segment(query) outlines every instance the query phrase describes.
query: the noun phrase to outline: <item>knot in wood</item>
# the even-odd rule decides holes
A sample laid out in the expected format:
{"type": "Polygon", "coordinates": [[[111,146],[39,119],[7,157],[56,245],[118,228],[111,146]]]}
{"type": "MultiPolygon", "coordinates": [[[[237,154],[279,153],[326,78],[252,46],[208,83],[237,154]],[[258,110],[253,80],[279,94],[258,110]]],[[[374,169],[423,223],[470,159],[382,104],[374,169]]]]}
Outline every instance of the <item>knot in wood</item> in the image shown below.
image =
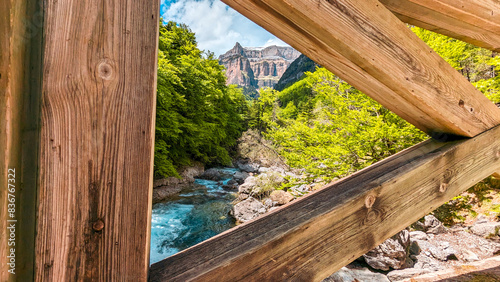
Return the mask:
{"type": "Polygon", "coordinates": [[[448,183],[441,183],[439,189],[440,192],[443,193],[447,190],[448,186],[448,183]]]}
{"type": "Polygon", "coordinates": [[[99,219],[93,223],[92,227],[94,231],[99,232],[103,230],[104,226],[104,222],[100,219],[99,219]]]}
{"type": "Polygon", "coordinates": [[[496,158],[499,159],[500,159],[500,150],[497,150],[496,153],[496,158]]]}
{"type": "Polygon", "coordinates": [[[374,225],[379,223],[383,220],[384,214],[384,210],[382,209],[372,208],[367,212],[366,216],[363,220],[363,224],[369,226],[374,225]]]}
{"type": "Polygon", "coordinates": [[[112,79],[113,73],[113,67],[107,61],[103,61],[98,64],[97,71],[98,76],[104,80],[108,80],[112,79]]]}
{"type": "Polygon", "coordinates": [[[366,208],[370,209],[374,204],[376,200],[376,197],[372,195],[368,195],[365,199],[365,204],[366,208]]]}

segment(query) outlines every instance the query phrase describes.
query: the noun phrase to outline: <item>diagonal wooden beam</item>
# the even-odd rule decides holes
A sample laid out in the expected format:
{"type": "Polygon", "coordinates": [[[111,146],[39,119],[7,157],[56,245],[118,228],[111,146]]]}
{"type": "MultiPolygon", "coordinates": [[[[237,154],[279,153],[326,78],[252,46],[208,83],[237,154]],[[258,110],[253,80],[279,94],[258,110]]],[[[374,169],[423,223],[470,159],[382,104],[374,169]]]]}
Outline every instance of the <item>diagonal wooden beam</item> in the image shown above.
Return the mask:
{"type": "Polygon", "coordinates": [[[416,36],[403,23],[378,1],[374,0],[350,1],[304,0],[223,0],[230,6],[290,44],[295,48],[338,75],[352,85],[359,89],[422,130],[434,136],[438,136],[444,133],[469,137],[474,136],[500,123],[500,110],[416,36]]]}
{"type": "Polygon", "coordinates": [[[320,281],[343,266],[352,261],[461,192],[500,169],[500,127],[496,127],[472,139],[443,143],[435,141],[427,141],[404,151],[291,203],[263,217],[237,227],[151,266],[150,281],[320,281]]]}
{"type": "Polygon", "coordinates": [[[455,38],[472,44],[498,52],[500,52],[500,2],[493,0],[379,0],[385,6],[404,22],[455,38]]]}

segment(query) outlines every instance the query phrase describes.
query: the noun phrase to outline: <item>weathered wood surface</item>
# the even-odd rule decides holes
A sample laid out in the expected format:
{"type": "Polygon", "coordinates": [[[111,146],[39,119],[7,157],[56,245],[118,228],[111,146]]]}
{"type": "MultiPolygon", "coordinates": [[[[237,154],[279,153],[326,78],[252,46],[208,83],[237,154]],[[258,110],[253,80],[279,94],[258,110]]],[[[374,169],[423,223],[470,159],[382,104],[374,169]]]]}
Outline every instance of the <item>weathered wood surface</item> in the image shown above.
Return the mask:
{"type": "Polygon", "coordinates": [[[66,1],[45,1],[44,43],[41,118],[41,132],[37,235],[36,240],[36,262],[35,277],[37,281],[146,281],[149,267],[149,253],[155,108],[157,48],[159,16],[159,2],[155,0],[70,0],[66,1]]]}
{"type": "Polygon", "coordinates": [[[41,24],[42,18],[39,12],[39,2],[28,0],[24,1],[0,0],[0,136],[0,258],[0,281],[33,281],[34,240],[35,232],[35,210],[38,137],[38,109],[40,96],[39,79],[40,74],[41,34],[41,24]],[[15,251],[15,269],[9,267],[10,259],[6,256],[12,256],[11,249],[15,251]],[[9,207],[14,209],[14,218],[10,217],[9,207]],[[15,228],[7,229],[12,223],[15,228]],[[14,231],[12,240],[10,230],[14,231]],[[16,199],[14,203],[8,200],[16,199]]]}
{"type": "Polygon", "coordinates": [[[150,281],[320,281],[455,196],[490,175],[500,167],[500,127],[496,127],[472,139],[442,143],[430,141],[417,145],[295,201],[251,222],[239,226],[151,266],[150,281]]]}
{"type": "Polygon", "coordinates": [[[379,0],[385,6],[404,22],[455,38],[472,44],[498,52],[500,52],[500,2],[495,0],[379,0]]]}
{"type": "Polygon", "coordinates": [[[474,136],[500,123],[500,110],[416,36],[394,15],[383,5],[376,0],[349,1],[345,0],[328,1],[324,0],[222,0],[227,4],[293,46],[300,51],[422,130],[438,137],[443,133],[466,136],[474,136]]]}

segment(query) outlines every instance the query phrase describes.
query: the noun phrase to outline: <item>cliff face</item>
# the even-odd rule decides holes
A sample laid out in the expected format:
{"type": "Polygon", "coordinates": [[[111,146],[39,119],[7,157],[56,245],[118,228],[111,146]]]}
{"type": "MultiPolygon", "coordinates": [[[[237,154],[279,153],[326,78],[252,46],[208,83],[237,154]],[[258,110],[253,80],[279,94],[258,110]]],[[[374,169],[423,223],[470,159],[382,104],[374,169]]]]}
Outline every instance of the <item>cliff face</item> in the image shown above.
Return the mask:
{"type": "Polygon", "coordinates": [[[219,62],[226,67],[227,84],[235,84],[246,87],[260,88],[266,86],[272,88],[277,83],[288,67],[295,59],[299,57],[300,53],[294,49],[290,47],[271,46],[264,48],[244,48],[238,42],[232,49],[219,57],[219,62]]]}
{"type": "Polygon", "coordinates": [[[281,77],[277,84],[273,85],[275,90],[281,91],[287,87],[300,80],[304,77],[304,72],[315,72],[316,68],[320,66],[306,56],[301,54],[296,60],[291,63],[285,72],[281,77]]]}

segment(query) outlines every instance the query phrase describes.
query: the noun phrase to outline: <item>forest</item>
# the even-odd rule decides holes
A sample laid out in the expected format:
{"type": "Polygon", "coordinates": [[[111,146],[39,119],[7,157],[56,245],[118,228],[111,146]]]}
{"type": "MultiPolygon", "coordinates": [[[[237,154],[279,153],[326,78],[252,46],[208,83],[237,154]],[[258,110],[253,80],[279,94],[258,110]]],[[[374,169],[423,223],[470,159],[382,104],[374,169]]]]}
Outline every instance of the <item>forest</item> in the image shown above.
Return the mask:
{"type": "MultiPolygon", "coordinates": [[[[318,68],[313,72],[308,72],[298,81],[279,92],[269,88],[261,90],[257,99],[246,97],[241,89],[233,85],[226,86],[224,70],[212,53],[198,50],[195,35],[186,25],[169,22],[160,26],[155,157],[154,173],[156,178],[178,176],[178,168],[197,161],[210,166],[229,165],[236,154],[237,141],[244,130],[251,129],[256,130],[271,143],[291,168],[304,168],[309,178],[321,177],[327,181],[343,177],[428,138],[428,136],[324,68],[318,68]]],[[[495,103],[500,103],[500,77],[496,75],[500,68],[500,58],[496,53],[441,35],[416,27],[410,27],[424,41],[495,103]]]]}

